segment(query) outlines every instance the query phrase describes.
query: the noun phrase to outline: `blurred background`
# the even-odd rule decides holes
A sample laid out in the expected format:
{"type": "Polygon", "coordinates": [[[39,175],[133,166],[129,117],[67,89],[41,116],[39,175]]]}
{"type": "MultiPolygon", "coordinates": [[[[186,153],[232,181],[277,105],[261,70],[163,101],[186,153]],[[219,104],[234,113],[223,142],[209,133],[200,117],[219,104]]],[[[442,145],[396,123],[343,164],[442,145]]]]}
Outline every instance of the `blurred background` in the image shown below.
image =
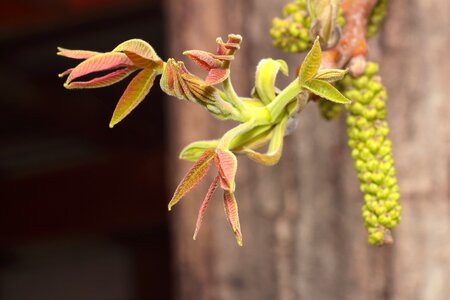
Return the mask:
{"type": "Polygon", "coordinates": [[[162,95],[156,88],[147,102],[120,126],[113,130],[108,128],[108,122],[116,103],[126,85],[125,81],[111,88],[85,91],[67,91],[62,86],[63,80],[57,77],[58,73],[74,65],[76,61],[56,56],[56,47],[108,51],[123,41],[135,37],[147,40],[164,57],[164,27],[161,1],[119,0],[72,0],[56,1],[48,0],[22,1],[0,1],[0,77],[2,110],[0,123],[0,299],[86,299],[106,300],[119,299],[170,299],[170,254],[166,208],[167,196],[164,175],[165,126],[162,95]]]}
{"type": "Polygon", "coordinates": [[[0,300],[142,300],[146,299],[209,300],[223,299],[270,300],[330,300],[446,300],[450,299],[450,110],[448,103],[450,67],[446,52],[450,46],[449,1],[442,0],[388,1],[388,16],[379,33],[370,43],[370,59],[379,62],[382,77],[389,93],[388,112],[404,213],[401,225],[394,231],[395,245],[379,248],[367,245],[360,209],[362,196],[346,143],[345,117],[332,123],[321,120],[316,105],[309,105],[300,116],[298,129],[287,138],[282,159],[278,165],[270,168],[256,165],[246,159],[239,159],[237,191],[245,247],[237,247],[225,218],[219,195],[210,205],[197,241],[191,241],[197,212],[208,184],[196,189],[168,215],[166,204],[178,182],[191,164],[177,160],[179,150],[189,142],[218,137],[233,124],[219,122],[195,105],[165,97],[156,84],[147,98],[132,114],[112,130],[107,128],[112,112],[128,80],[107,88],[94,90],[65,90],[57,74],[74,65],[75,61],[56,56],[56,47],[108,51],[124,40],[138,37],[148,41],[162,58],[182,59],[181,51],[196,48],[213,52],[216,37],[238,32],[245,38],[232,67],[233,81],[240,94],[247,95],[252,88],[255,66],[264,57],[282,58],[288,61],[292,73],[303,56],[283,53],[273,47],[268,33],[272,18],[280,15],[286,0],[108,0],[1,0],[0,8],[0,300]]]}

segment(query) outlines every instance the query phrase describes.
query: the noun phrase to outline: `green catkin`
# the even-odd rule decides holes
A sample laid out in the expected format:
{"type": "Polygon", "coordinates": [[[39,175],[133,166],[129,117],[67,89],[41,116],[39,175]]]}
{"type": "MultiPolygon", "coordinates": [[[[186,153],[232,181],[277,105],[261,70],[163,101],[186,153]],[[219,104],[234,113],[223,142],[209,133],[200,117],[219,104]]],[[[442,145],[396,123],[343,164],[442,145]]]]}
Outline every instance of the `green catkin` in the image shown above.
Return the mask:
{"type": "MultiPolygon", "coordinates": [[[[297,0],[287,4],[283,10],[283,18],[274,18],[272,22],[270,33],[273,39],[273,45],[286,52],[290,52],[294,53],[306,51],[311,47],[313,41],[309,35],[309,31],[311,24],[311,18],[308,12],[307,7],[306,0],[297,0]]],[[[339,10],[337,22],[342,27],[344,23],[344,19],[339,10]]]]}
{"type": "Polygon", "coordinates": [[[375,245],[382,245],[392,241],[390,230],[397,226],[401,217],[401,208],[399,204],[399,188],[397,183],[392,152],[392,143],[388,138],[389,129],[386,119],[386,105],[387,95],[384,87],[381,82],[380,77],[376,75],[378,71],[378,65],[374,63],[368,63],[365,72],[361,77],[353,78],[348,75],[339,83],[339,88],[352,102],[348,107],[347,125],[348,143],[360,183],[360,188],[364,195],[364,204],[362,208],[362,214],[369,234],[368,243],[375,245]]]}
{"type": "Polygon", "coordinates": [[[368,39],[369,38],[373,37],[378,31],[381,24],[385,17],[386,13],[387,0],[379,0],[372,11],[372,12],[368,20],[367,31],[366,35],[368,39]]]}

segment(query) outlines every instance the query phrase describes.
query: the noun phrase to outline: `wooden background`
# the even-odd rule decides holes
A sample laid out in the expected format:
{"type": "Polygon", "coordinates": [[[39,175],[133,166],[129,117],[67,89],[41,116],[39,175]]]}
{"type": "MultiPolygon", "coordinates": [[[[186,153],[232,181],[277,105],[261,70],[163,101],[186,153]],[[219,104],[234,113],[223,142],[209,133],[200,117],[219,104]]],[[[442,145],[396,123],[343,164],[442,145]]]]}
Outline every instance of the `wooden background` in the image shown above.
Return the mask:
{"type": "MultiPolygon", "coordinates": [[[[174,210],[170,217],[173,222],[173,238],[176,299],[243,299],[247,300],[336,299],[371,299],[450,300],[450,160],[450,107],[448,103],[450,70],[447,52],[450,47],[449,28],[449,3],[445,0],[426,0],[398,1],[389,1],[388,17],[378,37],[371,44],[370,58],[381,63],[381,73],[389,92],[389,118],[404,212],[401,224],[394,232],[395,243],[392,247],[378,248],[367,245],[360,209],[362,199],[346,143],[344,118],[335,123],[321,120],[315,105],[308,105],[299,118],[299,126],[293,135],[287,137],[282,161],[275,167],[261,167],[243,157],[239,159],[237,193],[244,238],[244,248],[237,247],[225,218],[220,198],[217,194],[209,208],[197,241],[192,241],[196,215],[207,186],[198,188],[174,210]]],[[[240,94],[248,94],[252,87],[255,67],[259,59],[266,57],[286,58],[295,67],[302,57],[284,54],[272,47],[268,32],[272,18],[279,14],[286,1],[228,0],[169,0],[166,7],[169,32],[169,53],[180,60],[182,50],[195,48],[214,51],[216,37],[232,33],[243,34],[244,41],[232,68],[233,80],[240,94]]],[[[173,190],[190,164],[176,160],[178,153],[188,142],[220,136],[231,124],[222,124],[194,105],[171,99],[169,105],[170,153],[167,158],[171,165],[168,174],[173,190]]]]}

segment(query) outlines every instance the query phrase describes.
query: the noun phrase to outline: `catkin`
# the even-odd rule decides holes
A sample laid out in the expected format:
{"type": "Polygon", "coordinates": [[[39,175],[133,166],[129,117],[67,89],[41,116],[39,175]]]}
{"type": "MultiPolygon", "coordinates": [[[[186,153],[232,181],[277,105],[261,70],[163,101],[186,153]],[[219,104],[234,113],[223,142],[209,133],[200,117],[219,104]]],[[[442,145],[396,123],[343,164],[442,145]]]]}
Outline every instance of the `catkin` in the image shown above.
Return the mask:
{"type": "Polygon", "coordinates": [[[360,183],[360,188],[364,195],[364,204],[362,208],[362,213],[368,233],[368,243],[375,245],[380,245],[393,242],[390,230],[397,226],[401,217],[401,208],[399,202],[400,198],[392,152],[392,141],[388,138],[389,128],[386,119],[386,104],[387,96],[386,91],[381,82],[380,77],[376,75],[378,71],[378,65],[374,63],[368,63],[364,75],[354,79],[348,75],[339,83],[341,91],[353,102],[348,107],[348,115],[346,120],[348,139],[348,143],[360,183]]]}

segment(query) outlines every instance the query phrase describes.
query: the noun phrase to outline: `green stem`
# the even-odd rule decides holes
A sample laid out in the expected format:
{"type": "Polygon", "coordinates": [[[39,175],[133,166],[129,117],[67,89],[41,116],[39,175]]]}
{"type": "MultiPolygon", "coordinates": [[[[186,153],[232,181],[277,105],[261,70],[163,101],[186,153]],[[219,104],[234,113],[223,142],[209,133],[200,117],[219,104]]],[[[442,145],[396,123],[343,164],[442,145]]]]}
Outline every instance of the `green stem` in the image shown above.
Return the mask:
{"type": "Polygon", "coordinates": [[[237,136],[242,134],[254,128],[255,124],[254,119],[252,119],[235,127],[230,130],[224,134],[219,143],[217,147],[217,148],[224,149],[229,149],[229,147],[231,143],[237,136]]]}
{"type": "Polygon", "coordinates": [[[278,119],[283,112],[286,108],[289,103],[296,100],[296,96],[303,90],[298,79],[297,79],[292,82],[277,95],[271,103],[267,105],[267,107],[271,114],[272,122],[278,119]]]}
{"type": "Polygon", "coordinates": [[[237,94],[234,89],[231,82],[230,76],[228,76],[228,78],[223,81],[223,87],[229,101],[240,113],[244,113],[245,112],[244,107],[242,101],[237,94]]]}

